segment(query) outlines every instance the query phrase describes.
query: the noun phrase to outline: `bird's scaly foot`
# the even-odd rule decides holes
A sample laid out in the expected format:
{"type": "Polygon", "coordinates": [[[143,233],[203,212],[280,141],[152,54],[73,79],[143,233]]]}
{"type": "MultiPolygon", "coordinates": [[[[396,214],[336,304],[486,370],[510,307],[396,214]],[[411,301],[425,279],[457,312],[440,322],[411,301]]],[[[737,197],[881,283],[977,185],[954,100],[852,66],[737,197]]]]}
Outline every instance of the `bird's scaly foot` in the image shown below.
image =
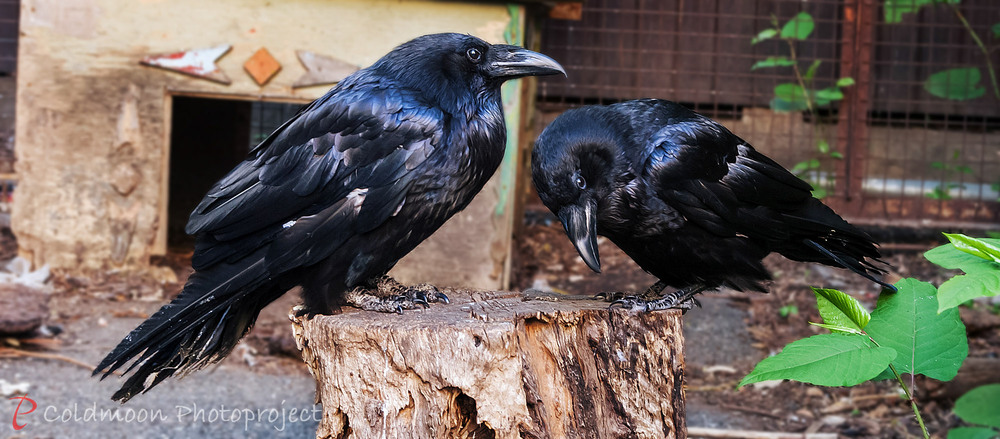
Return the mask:
{"type": "Polygon", "coordinates": [[[661,292],[667,285],[661,281],[657,281],[643,292],[640,294],[631,294],[617,291],[597,293],[594,297],[596,299],[614,303],[626,298],[631,298],[636,299],[641,298],[650,301],[661,297],[661,292]]]}
{"type": "Polygon", "coordinates": [[[422,284],[411,286],[404,286],[387,275],[368,281],[367,285],[357,287],[346,294],[345,298],[348,304],[365,310],[389,313],[400,313],[404,310],[429,307],[429,303],[441,302],[446,304],[450,302],[447,296],[432,285],[422,284]]]}
{"type": "Polygon", "coordinates": [[[662,290],[661,282],[656,283],[641,296],[627,296],[619,298],[613,301],[609,307],[610,308],[617,306],[636,312],[644,312],[671,309],[682,309],[685,313],[696,306],[701,307],[700,303],[694,296],[707,288],[700,286],[694,286],[684,289],[678,290],[665,294],[658,298],[652,299],[647,299],[649,293],[658,288],[662,290]]]}
{"type": "Polygon", "coordinates": [[[680,303],[674,298],[669,295],[658,299],[647,300],[637,296],[626,296],[612,302],[609,308],[619,306],[634,312],[645,312],[672,309],[680,309],[685,312],[696,307],[701,307],[700,303],[696,298],[692,297],[680,303]]]}

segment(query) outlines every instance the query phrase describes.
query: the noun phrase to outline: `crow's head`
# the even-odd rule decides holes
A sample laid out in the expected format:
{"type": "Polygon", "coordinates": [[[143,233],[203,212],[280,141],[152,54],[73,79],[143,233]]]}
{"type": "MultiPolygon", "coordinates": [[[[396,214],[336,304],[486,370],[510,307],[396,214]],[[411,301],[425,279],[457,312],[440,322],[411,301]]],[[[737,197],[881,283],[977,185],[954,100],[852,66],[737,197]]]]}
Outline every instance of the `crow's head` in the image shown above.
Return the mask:
{"type": "Polygon", "coordinates": [[[563,67],[549,57],[517,46],[507,45],[492,45],[474,36],[454,33],[442,33],[422,36],[402,44],[374,64],[371,68],[380,75],[391,78],[403,85],[418,90],[435,104],[447,108],[455,105],[460,106],[485,95],[491,98],[499,94],[499,87],[504,81],[521,77],[538,75],[565,74],[563,67]]]}
{"type": "Polygon", "coordinates": [[[565,112],[549,125],[537,139],[532,156],[532,178],[541,200],[561,220],[568,235],[583,259],[592,270],[600,273],[600,262],[597,246],[598,207],[605,205],[614,190],[622,184],[628,173],[628,167],[623,155],[628,137],[628,122],[623,120],[615,113],[606,111],[606,107],[586,107],[565,112]]]}

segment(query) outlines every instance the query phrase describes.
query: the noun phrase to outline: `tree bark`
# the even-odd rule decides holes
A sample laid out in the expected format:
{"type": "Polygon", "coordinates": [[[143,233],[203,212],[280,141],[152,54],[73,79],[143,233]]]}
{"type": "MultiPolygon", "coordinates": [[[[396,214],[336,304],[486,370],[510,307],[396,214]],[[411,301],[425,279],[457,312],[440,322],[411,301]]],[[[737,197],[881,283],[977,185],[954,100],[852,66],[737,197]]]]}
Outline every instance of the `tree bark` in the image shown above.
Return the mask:
{"type": "Polygon", "coordinates": [[[296,341],[317,382],[317,401],[323,404],[323,417],[317,432],[317,438],[627,438],[686,438],[683,381],[683,342],[680,311],[636,313],[609,309],[606,302],[591,300],[525,300],[520,293],[447,290],[452,304],[432,304],[430,309],[405,311],[402,315],[388,315],[349,309],[338,315],[292,319],[296,341]]]}

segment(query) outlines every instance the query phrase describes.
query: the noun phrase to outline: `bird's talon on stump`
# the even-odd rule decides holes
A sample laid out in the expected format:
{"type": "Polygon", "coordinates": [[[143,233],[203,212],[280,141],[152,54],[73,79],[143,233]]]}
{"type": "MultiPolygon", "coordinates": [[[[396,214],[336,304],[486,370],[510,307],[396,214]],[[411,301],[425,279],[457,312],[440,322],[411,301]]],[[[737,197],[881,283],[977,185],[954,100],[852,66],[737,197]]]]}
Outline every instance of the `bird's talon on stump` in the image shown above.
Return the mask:
{"type": "Polygon", "coordinates": [[[444,304],[450,304],[450,300],[447,295],[438,291],[432,296],[436,298],[438,302],[440,302],[444,304]]]}

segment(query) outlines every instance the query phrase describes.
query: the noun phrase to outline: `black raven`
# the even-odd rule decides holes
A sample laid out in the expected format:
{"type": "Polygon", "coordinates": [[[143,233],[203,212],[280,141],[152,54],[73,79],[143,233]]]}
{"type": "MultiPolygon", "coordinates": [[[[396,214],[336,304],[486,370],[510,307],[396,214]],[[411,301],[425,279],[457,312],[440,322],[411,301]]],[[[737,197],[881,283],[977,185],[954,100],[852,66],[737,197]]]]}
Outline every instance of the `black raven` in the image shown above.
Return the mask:
{"type": "Polygon", "coordinates": [[[223,359],[252,326],[262,308],[296,285],[301,285],[306,314],[329,313],[345,303],[374,311],[395,312],[447,298],[432,289],[403,287],[385,275],[394,264],[471,201],[497,169],[504,155],[506,132],[499,87],[506,80],[525,76],[565,73],[561,66],[549,57],[515,46],[489,44],[478,38],[459,34],[434,34],[420,37],[399,46],[372,65],[351,75],[285,123],[251,151],[249,157],[216,183],[191,215],[185,231],[198,237],[192,263],[194,271],[180,295],[128,334],[94,371],[106,377],[136,357],[124,372],[135,371],[111,398],[124,402],[175,374],[183,374],[223,359]]]}
{"type": "Polygon", "coordinates": [[[546,128],[536,142],[532,156],[532,177],[542,202],[561,219],[566,232],[588,267],[600,272],[596,235],[607,236],[643,269],[660,279],[642,295],[618,298],[614,303],[637,310],[690,308],[698,292],[723,286],[739,290],[766,291],[760,282],[771,279],[760,260],[773,251],[788,258],[846,268],[891,290],[895,288],[875,277],[884,273],[879,252],[871,236],[851,225],[810,194],[813,188],[716,122],[667,100],[643,99],[606,106],[592,106],[566,111],[546,128]],[[667,285],[682,289],[660,295],[667,285]]]}

